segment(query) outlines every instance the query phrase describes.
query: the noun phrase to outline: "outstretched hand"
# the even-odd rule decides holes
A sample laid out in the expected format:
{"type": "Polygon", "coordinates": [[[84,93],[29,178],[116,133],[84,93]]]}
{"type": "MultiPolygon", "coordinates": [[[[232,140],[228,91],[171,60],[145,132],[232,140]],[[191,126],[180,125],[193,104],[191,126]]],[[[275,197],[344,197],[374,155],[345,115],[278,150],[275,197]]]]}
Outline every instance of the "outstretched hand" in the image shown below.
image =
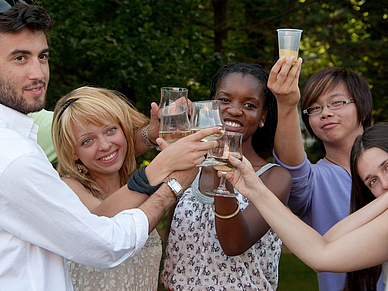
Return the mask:
{"type": "Polygon", "coordinates": [[[285,58],[283,55],[275,64],[272,68],[269,75],[268,84],[268,88],[272,91],[276,98],[280,106],[282,104],[292,106],[296,106],[299,101],[300,95],[300,91],[298,85],[298,80],[300,75],[302,60],[300,57],[294,64],[295,59],[292,55],[285,63],[285,58]]]}
{"type": "MultiPolygon", "coordinates": [[[[261,189],[265,189],[266,187],[261,180],[257,175],[249,161],[244,157],[242,161],[230,155],[229,159],[232,165],[236,167],[235,171],[228,172],[226,175],[226,179],[230,181],[233,186],[237,191],[250,200],[251,200],[253,196],[258,195],[261,189]]],[[[219,172],[218,175],[222,175],[219,172]]]]}
{"type": "Polygon", "coordinates": [[[204,129],[196,133],[180,139],[177,141],[169,145],[162,138],[158,138],[156,141],[162,150],[162,152],[156,157],[158,158],[163,157],[169,164],[172,171],[180,170],[184,170],[195,166],[199,164],[204,160],[208,150],[217,147],[218,143],[216,141],[206,142],[201,142],[202,139],[207,136],[221,131],[221,127],[213,127],[211,128],[204,129]]]}

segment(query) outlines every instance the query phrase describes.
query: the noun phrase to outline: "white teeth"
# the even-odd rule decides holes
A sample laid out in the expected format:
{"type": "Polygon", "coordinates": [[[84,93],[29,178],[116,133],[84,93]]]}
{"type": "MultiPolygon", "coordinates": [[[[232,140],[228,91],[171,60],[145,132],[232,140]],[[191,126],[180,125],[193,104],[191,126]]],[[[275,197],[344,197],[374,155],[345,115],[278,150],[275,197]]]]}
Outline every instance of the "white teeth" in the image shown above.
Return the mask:
{"type": "Polygon", "coordinates": [[[225,125],[232,127],[241,127],[241,125],[240,124],[228,121],[227,122],[226,120],[225,125]]]}
{"type": "Polygon", "coordinates": [[[101,160],[106,161],[110,160],[111,159],[116,156],[116,152],[115,152],[110,155],[106,157],[102,158],[101,159],[101,160]]]}

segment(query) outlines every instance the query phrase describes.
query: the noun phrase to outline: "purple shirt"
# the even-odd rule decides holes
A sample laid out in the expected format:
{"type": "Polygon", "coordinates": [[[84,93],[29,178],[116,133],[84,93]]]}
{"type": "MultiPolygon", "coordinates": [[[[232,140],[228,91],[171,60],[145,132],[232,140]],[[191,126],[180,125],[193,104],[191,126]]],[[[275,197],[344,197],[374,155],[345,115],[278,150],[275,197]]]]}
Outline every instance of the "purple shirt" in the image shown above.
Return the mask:
{"type": "MultiPolygon", "coordinates": [[[[274,152],[275,162],[287,169],[290,173],[292,177],[292,184],[288,206],[298,216],[322,235],[323,235],[336,223],[349,215],[351,190],[351,175],[343,168],[321,159],[316,164],[312,164],[305,154],[305,160],[298,166],[292,167],[282,164],[274,152]]],[[[319,291],[338,291],[343,290],[346,277],[346,273],[335,273],[323,272],[318,274],[319,291]]],[[[383,290],[381,279],[377,290],[383,290]]]]}

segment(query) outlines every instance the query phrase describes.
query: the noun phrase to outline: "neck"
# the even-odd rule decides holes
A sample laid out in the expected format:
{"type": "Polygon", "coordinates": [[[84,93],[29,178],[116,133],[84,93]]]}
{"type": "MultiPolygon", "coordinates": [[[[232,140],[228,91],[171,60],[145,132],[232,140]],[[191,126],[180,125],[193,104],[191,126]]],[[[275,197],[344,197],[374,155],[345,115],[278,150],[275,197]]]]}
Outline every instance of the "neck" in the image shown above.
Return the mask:
{"type": "Polygon", "coordinates": [[[109,175],[94,177],[92,177],[94,181],[98,184],[104,193],[106,197],[107,197],[116,191],[121,187],[120,184],[120,177],[117,172],[117,175],[109,175]]]}

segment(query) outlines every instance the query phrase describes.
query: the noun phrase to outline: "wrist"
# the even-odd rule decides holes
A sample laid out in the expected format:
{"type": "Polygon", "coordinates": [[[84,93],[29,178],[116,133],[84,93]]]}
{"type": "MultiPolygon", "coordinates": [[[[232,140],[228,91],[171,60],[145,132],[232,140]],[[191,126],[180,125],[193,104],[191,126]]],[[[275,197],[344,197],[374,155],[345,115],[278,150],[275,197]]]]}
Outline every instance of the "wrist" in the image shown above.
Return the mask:
{"type": "Polygon", "coordinates": [[[158,147],[158,143],[157,145],[156,141],[157,140],[153,141],[149,138],[148,133],[149,124],[142,129],[142,137],[144,144],[151,148],[156,148],[158,147]]]}
{"type": "Polygon", "coordinates": [[[182,195],[184,191],[183,187],[180,184],[175,178],[166,177],[163,181],[170,189],[174,194],[176,198],[176,200],[179,200],[182,195]]]}

